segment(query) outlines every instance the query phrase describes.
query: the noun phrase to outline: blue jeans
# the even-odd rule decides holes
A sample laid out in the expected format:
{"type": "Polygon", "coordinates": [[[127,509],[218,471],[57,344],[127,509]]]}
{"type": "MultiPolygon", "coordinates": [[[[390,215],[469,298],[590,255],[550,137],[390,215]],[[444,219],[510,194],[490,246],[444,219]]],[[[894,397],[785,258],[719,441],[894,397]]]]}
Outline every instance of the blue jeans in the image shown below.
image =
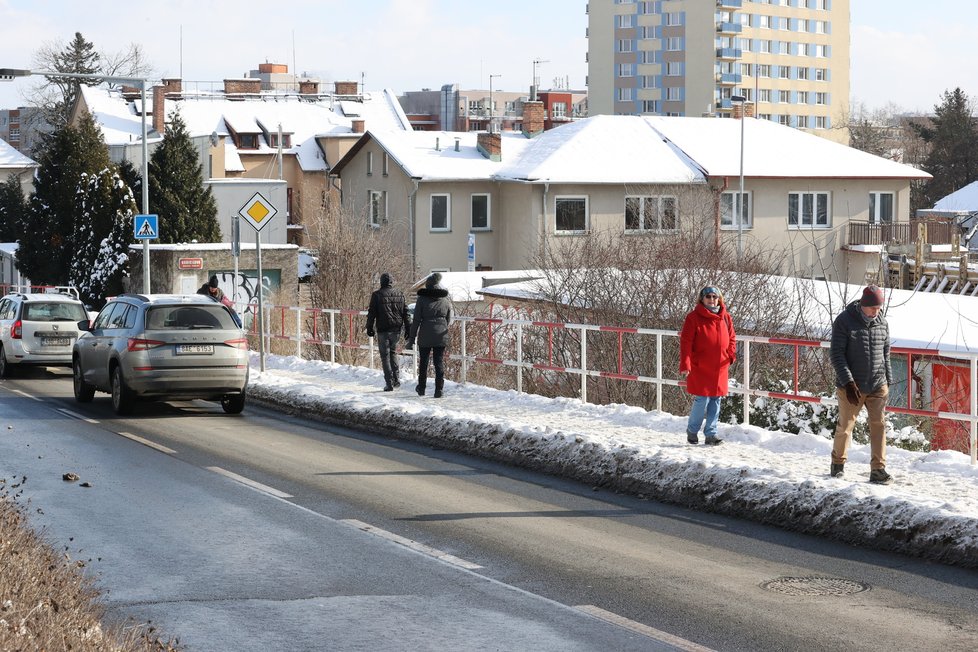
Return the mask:
{"type": "Polygon", "coordinates": [[[695,396],[688,420],[687,429],[687,433],[698,433],[702,424],[704,435],[708,438],[712,438],[716,437],[718,420],[720,409],[721,397],[715,397],[695,396]]]}

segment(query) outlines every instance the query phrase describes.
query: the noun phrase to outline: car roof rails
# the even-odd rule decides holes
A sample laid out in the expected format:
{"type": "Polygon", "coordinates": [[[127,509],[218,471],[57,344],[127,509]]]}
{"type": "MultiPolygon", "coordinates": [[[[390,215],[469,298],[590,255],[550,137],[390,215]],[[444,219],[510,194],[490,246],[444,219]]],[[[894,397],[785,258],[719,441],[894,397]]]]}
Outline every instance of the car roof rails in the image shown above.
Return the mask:
{"type": "Polygon", "coordinates": [[[68,285],[59,286],[37,285],[7,285],[9,295],[10,294],[61,294],[80,301],[80,295],[76,287],[68,285]]]}

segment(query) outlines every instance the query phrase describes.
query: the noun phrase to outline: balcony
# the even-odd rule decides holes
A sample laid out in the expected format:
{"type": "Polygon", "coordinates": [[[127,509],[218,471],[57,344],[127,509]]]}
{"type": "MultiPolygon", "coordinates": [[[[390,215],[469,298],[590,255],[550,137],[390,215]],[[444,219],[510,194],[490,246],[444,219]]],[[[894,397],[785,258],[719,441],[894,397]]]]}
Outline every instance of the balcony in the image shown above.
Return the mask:
{"type": "Polygon", "coordinates": [[[716,76],[716,83],[720,86],[734,86],[739,85],[742,81],[742,75],[738,73],[718,73],[716,76]]]}
{"type": "Polygon", "coordinates": [[[917,220],[911,220],[910,222],[884,223],[849,221],[848,226],[848,245],[912,244],[918,242],[918,225],[923,224],[926,228],[926,244],[942,245],[951,244],[953,233],[960,233],[960,227],[951,221],[917,220]]]}
{"type": "Polygon", "coordinates": [[[739,60],[742,56],[742,50],[739,48],[717,48],[716,53],[717,59],[724,60],[739,60]]]}
{"type": "Polygon", "coordinates": [[[716,5],[718,9],[741,9],[743,6],[743,0],[717,0],[716,5]]]}
{"type": "Polygon", "coordinates": [[[718,34],[731,35],[742,33],[742,26],[740,23],[728,22],[718,22],[716,25],[716,30],[718,34]]]}

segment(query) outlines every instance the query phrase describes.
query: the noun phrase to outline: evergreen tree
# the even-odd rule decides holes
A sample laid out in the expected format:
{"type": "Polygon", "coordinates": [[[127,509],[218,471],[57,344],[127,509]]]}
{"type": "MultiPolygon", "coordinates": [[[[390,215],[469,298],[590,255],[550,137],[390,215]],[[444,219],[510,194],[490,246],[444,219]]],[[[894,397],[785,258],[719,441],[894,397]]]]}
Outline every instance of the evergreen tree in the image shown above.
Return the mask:
{"type": "MultiPolygon", "coordinates": [[[[85,39],[80,32],[76,32],[74,39],[59,52],[52,54],[53,71],[76,74],[95,74],[99,72],[100,64],[100,55],[96,52],[93,44],[85,39]]],[[[82,84],[91,86],[98,85],[99,79],[83,79],[68,77],[47,76],[47,79],[60,90],[53,105],[48,108],[47,121],[56,128],[66,125],[82,84]]]]}
{"type": "Polygon", "coordinates": [[[97,173],[111,167],[107,150],[99,128],[88,113],[81,118],[78,128],[68,126],[53,132],[38,157],[39,165],[33,191],[28,199],[27,208],[19,228],[17,268],[36,284],[64,285],[68,280],[71,260],[75,252],[74,236],[75,228],[74,223],[78,208],[76,192],[84,176],[97,173]]]}
{"type": "Polygon", "coordinates": [[[919,206],[924,208],[933,206],[938,200],[978,179],[978,133],[972,113],[972,103],[960,88],[943,93],[941,103],[935,106],[935,115],[929,124],[914,125],[920,136],[931,148],[922,168],[934,177],[924,187],[919,206]]]}
{"type": "Polygon", "coordinates": [[[217,206],[211,190],[203,185],[202,167],[199,162],[198,153],[190,138],[185,125],[179,113],[174,113],[166,127],[164,141],[153,151],[148,164],[150,212],[159,216],[160,224],[159,243],[220,242],[221,234],[217,218],[217,206]]]}
{"type": "Polygon", "coordinates": [[[121,293],[124,266],[128,259],[128,246],[133,241],[132,226],[137,209],[132,191],[121,178],[118,171],[106,168],[93,174],[85,174],[77,190],[76,198],[78,207],[72,239],[76,248],[70,264],[69,282],[78,289],[82,300],[88,305],[99,307],[104,304],[104,296],[121,293]]]}
{"type": "Polygon", "coordinates": [[[0,242],[12,242],[16,240],[18,227],[23,221],[26,208],[26,203],[19,178],[15,175],[10,175],[4,183],[0,184],[0,242]]]}

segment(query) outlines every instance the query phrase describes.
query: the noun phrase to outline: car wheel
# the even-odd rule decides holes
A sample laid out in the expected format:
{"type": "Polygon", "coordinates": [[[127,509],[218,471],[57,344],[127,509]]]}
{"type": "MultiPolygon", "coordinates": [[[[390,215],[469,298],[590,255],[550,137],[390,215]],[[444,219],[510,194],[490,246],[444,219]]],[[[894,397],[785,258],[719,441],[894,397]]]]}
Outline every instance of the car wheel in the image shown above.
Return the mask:
{"type": "Polygon", "coordinates": [[[244,392],[237,394],[228,394],[223,396],[221,400],[221,405],[225,413],[230,414],[238,414],[242,412],[246,401],[246,396],[244,392]]]}
{"type": "Polygon", "coordinates": [[[2,345],[0,345],[0,378],[8,378],[11,376],[12,368],[7,362],[4,349],[2,345]]]}
{"type": "Polygon", "coordinates": [[[127,387],[120,367],[116,366],[112,372],[111,386],[112,392],[112,403],[114,411],[121,416],[131,414],[135,398],[131,390],[127,387]]]}
{"type": "Polygon", "coordinates": [[[84,381],[80,362],[78,358],[74,358],[72,366],[73,376],[73,386],[74,396],[77,402],[87,403],[92,401],[95,393],[95,387],[84,381]]]}

